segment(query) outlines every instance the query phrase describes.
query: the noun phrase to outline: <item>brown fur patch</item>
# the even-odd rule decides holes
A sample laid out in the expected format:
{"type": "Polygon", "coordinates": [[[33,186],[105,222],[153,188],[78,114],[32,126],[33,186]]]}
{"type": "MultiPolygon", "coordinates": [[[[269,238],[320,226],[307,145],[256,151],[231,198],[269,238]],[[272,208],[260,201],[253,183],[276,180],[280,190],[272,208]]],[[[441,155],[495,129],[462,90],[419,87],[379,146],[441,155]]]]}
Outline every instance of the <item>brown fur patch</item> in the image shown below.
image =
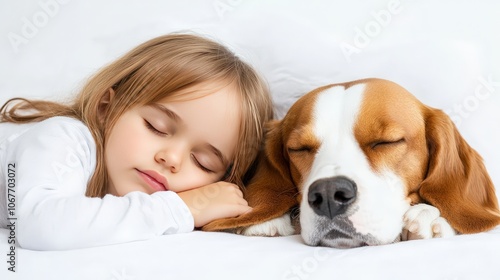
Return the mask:
{"type": "Polygon", "coordinates": [[[399,85],[385,80],[368,80],[365,94],[354,129],[355,137],[368,160],[374,172],[381,172],[385,170],[391,170],[403,179],[406,185],[408,195],[417,191],[426,173],[428,157],[425,124],[422,114],[423,104],[399,85]]]}

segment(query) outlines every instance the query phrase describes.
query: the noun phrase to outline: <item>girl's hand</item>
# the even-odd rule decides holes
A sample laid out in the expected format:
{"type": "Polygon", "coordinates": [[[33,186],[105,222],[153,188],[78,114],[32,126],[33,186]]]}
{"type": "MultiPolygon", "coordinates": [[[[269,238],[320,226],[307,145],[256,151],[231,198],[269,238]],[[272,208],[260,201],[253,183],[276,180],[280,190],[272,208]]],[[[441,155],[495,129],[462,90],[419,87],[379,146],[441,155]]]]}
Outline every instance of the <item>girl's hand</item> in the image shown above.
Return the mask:
{"type": "Polygon", "coordinates": [[[235,217],[245,213],[251,210],[240,189],[234,184],[220,181],[215,183],[194,189],[178,193],[179,197],[184,201],[189,208],[194,218],[194,223],[195,227],[200,227],[214,220],[224,218],[235,217]]]}

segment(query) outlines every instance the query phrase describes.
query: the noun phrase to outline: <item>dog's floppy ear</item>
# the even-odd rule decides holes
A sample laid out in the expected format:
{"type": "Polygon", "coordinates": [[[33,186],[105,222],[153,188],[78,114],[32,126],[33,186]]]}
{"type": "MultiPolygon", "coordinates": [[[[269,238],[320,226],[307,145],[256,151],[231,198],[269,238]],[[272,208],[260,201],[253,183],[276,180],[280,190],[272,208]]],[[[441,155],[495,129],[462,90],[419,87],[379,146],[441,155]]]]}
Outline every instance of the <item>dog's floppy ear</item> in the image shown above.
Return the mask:
{"type": "Polygon", "coordinates": [[[429,156],[428,170],[426,177],[422,183],[419,192],[421,198],[439,209],[442,216],[448,220],[452,227],[461,233],[475,233],[488,230],[500,224],[500,214],[493,184],[487,172],[479,154],[466,143],[451,120],[446,114],[439,110],[428,108],[426,115],[426,135],[428,144],[429,156]]]}
{"type": "Polygon", "coordinates": [[[259,155],[257,168],[245,191],[245,198],[253,209],[249,212],[238,217],[216,220],[204,226],[202,229],[206,231],[217,231],[235,229],[261,223],[284,215],[294,206],[298,203],[296,198],[298,191],[291,178],[288,160],[283,153],[284,149],[281,122],[275,120],[268,123],[266,127],[267,128],[265,148],[259,155]]]}

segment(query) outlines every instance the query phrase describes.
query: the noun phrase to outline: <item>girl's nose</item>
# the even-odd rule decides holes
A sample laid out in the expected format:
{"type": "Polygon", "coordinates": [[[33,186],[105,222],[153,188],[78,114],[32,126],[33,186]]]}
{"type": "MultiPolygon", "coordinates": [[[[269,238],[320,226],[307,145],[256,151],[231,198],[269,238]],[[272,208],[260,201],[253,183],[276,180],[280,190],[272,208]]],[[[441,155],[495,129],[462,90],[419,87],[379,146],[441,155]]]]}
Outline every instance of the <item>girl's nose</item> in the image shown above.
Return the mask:
{"type": "Polygon", "coordinates": [[[184,154],[182,147],[179,145],[162,149],[155,154],[155,161],[171,171],[172,173],[176,173],[180,171],[182,165],[184,154]]]}

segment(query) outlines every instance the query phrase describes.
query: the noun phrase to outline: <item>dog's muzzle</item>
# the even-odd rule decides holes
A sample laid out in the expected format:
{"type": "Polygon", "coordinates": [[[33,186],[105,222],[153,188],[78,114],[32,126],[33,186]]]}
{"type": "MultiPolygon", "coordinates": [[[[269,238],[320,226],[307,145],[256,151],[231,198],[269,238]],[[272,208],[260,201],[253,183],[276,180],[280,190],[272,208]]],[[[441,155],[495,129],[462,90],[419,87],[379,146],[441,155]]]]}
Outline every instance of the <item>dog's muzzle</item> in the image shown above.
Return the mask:
{"type": "Polygon", "coordinates": [[[322,178],[315,181],[310,185],[308,192],[308,204],[317,216],[314,220],[316,229],[319,230],[313,239],[311,245],[316,245],[340,248],[350,248],[364,246],[368,244],[367,242],[374,239],[370,236],[364,236],[356,232],[356,230],[346,216],[350,212],[349,207],[356,201],[357,195],[357,186],[354,181],[344,176],[334,176],[336,177],[322,178]]]}

